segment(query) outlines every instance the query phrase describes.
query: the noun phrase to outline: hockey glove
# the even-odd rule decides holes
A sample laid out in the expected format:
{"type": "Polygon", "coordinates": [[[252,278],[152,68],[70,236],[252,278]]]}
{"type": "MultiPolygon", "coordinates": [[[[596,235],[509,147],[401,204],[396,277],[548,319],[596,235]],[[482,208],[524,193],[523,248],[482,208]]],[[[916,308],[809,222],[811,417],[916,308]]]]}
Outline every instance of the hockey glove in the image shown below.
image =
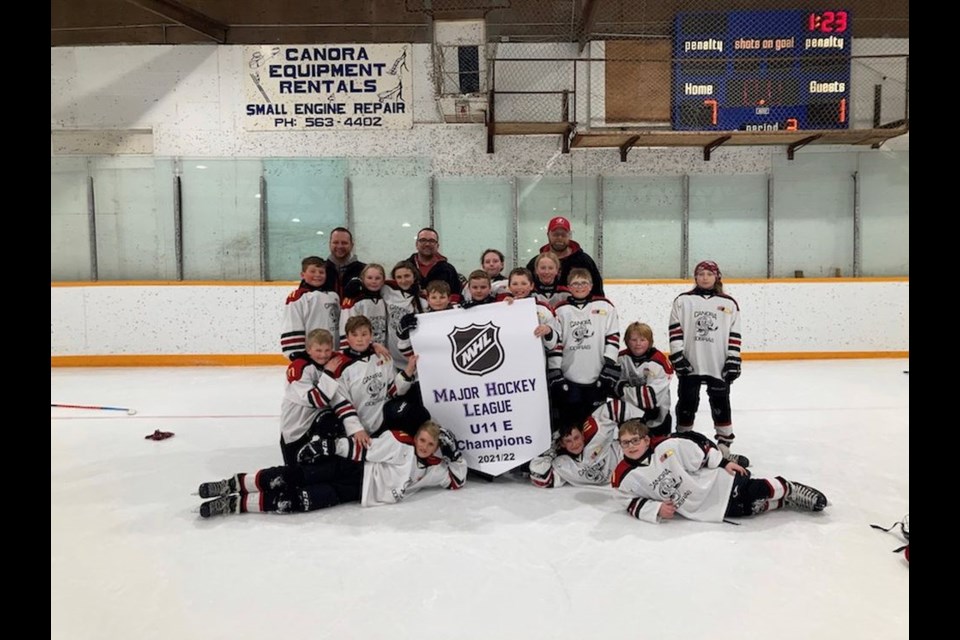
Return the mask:
{"type": "Polygon", "coordinates": [[[402,340],[405,340],[409,339],[411,329],[414,330],[418,327],[418,319],[415,313],[408,313],[400,318],[397,334],[398,338],[402,340]]]}
{"type": "Polygon", "coordinates": [[[741,376],[741,361],[738,359],[728,358],[725,363],[722,372],[722,377],[723,381],[729,384],[741,376]]]}
{"type": "Polygon", "coordinates": [[[308,443],[301,448],[297,455],[297,462],[301,464],[310,464],[319,462],[323,459],[335,455],[336,449],[336,438],[332,437],[322,437],[314,435],[308,443]]]}
{"type": "Polygon", "coordinates": [[[621,379],[616,384],[613,389],[613,393],[616,398],[623,398],[626,389],[629,385],[628,381],[621,379]]]}
{"type": "Polygon", "coordinates": [[[565,393],[569,391],[569,386],[563,376],[561,369],[548,369],[547,371],[546,378],[549,392],[553,393],[557,393],[561,392],[565,393]]]}
{"type": "Polygon", "coordinates": [[[455,439],[452,433],[448,430],[444,428],[440,428],[439,438],[440,452],[442,456],[452,462],[459,460],[462,454],[459,450],[455,439]]]}
{"type": "Polygon", "coordinates": [[[672,365],[678,376],[683,376],[692,375],[694,372],[692,365],[684,355],[682,351],[679,351],[675,353],[671,353],[669,357],[672,365]]]}
{"type": "Polygon", "coordinates": [[[609,395],[616,392],[617,385],[620,380],[620,367],[608,358],[604,358],[604,362],[597,382],[599,388],[609,395]]]}
{"type": "Polygon", "coordinates": [[[362,293],[363,289],[361,281],[359,278],[353,278],[344,284],[342,299],[354,299],[359,297],[362,293]]]}

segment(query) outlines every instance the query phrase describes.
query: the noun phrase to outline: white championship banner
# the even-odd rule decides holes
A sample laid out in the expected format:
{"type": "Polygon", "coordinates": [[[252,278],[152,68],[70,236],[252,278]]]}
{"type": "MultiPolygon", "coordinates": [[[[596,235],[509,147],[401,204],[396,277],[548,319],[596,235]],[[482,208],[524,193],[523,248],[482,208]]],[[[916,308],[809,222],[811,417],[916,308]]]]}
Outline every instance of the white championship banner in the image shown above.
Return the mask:
{"type": "Polygon", "coordinates": [[[265,45],[244,47],[243,75],[245,98],[243,121],[244,129],[254,131],[303,130],[409,129],[413,127],[411,58],[412,44],[370,44],[338,45],[265,45]]]}
{"type": "Polygon", "coordinates": [[[529,298],[509,304],[505,302],[487,304],[464,310],[451,310],[418,315],[418,327],[411,335],[412,346],[419,356],[418,372],[424,404],[433,419],[453,433],[470,469],[495,476],[527,462],[547,449],[550,443],[549,409],[545,378],[545,359],[541,339],[533,335],[538,323],[534,300],[529,298]]]}

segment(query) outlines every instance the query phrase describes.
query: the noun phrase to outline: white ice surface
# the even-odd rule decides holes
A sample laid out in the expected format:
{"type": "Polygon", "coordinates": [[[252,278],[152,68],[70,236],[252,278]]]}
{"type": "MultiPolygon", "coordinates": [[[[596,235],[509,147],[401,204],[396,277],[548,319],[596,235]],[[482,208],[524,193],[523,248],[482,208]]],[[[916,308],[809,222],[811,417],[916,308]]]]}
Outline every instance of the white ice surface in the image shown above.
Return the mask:
{"type": "MultiPolygon", "coordinates": [[[[732,392],[737,451],[750,457],[755,476],[780,475],[816,486],[827,494],[831,505],[820,515],[784,510],[740,520],[739,526],[677,520],[654,526],[628,517],[608,489],[537,489],[513,472],[489,482],[472,478],[461,491],[425,490],[399,505],[365,508],[354,504],[288,516],[256,514],[200,519],[198,483],[280,463],[278,417],[283,384],[283,367],[51,369],[51,402],[134,407],[138,414],[51,408],[51,638],[64,640],[427,639],[583,640],[607,637],[696,640],[728,637],[784,640],[848,638],[901,639],[908,637],[909,571],[897,536],[869,528],[870,522],[888,526],[908,513],[908,361],[883,359],[747,363],[732,392]],[[160,442],[143,438],[158,428],[176,435],[160,442]]],[[[711,435],[708,404],[704,393],[695,428],[711,435]]]]}

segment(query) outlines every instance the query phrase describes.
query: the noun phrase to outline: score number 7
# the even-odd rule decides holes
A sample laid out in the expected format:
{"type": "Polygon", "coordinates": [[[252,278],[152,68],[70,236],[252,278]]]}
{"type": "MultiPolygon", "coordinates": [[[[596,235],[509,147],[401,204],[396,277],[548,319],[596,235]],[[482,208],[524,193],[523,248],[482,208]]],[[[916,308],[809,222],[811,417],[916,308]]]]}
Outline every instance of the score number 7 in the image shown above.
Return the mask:
{"type": "Polygon", "coordinates": [[[711,125],[716,126],[718,121],[717,119],[718,105],[716,99],[704,99],[703,104],[711,108],[711,125]]]}

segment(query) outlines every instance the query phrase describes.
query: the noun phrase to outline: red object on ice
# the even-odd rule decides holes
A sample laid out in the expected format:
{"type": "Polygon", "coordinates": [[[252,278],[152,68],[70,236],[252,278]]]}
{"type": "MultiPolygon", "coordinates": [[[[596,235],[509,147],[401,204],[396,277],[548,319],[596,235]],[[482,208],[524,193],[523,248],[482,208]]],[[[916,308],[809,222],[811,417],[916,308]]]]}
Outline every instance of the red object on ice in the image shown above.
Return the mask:
{"type": "Polygon", "coordinates": [[[158,441],[166,439],[174,436],[174,432],[167,432],[156,429],[152,434],[145,436],[145,440],[146,439],[158,441]]]}

